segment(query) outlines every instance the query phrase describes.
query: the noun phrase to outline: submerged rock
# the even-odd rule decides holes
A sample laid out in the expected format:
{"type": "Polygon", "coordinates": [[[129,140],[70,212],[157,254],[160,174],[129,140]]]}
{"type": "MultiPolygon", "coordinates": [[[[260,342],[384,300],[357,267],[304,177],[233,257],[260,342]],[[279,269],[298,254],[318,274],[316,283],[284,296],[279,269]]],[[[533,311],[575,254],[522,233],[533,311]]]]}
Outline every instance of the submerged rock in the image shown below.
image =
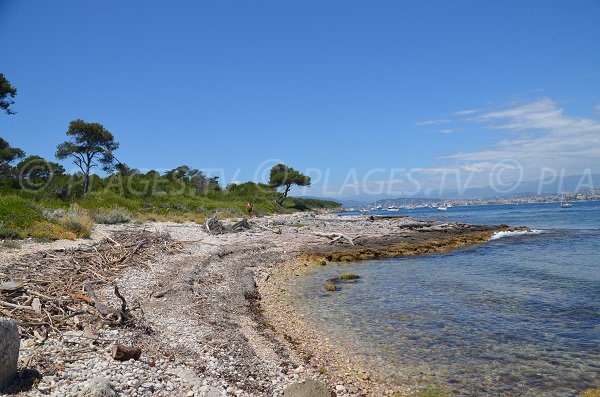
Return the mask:
{"type": "Polygon", "coordinates": [[[318,381],[312,380],[308,380],[302,383],[296,383],[289,386],[284,390],[284,397],[331,397],[331,394],[325,386],[325,385],[318,381]]]}

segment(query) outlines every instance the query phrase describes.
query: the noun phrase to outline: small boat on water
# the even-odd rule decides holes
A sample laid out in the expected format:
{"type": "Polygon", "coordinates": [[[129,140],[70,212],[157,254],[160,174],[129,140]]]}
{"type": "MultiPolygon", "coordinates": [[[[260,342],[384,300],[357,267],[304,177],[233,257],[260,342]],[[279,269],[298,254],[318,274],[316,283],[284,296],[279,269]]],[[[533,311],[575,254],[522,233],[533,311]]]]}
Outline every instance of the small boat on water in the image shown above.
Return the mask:
{"type": "Polygon", "coordinates": [[[394,212],[400,211],[399,210],[399,208],[397,206],[393,205],[387,207],[387,211],[394,212]]]}
{"type": "Polygon", "coordinates": [[[447,211],[448,209],[449,208],[445,205],[443,205],[436,208],[439,211],[447,211]]]}
{"type": "Polygon", "coordinates": [[[560,207],[563,208],[569,208],[573,207],[573,204],[569,203],[564,201],[564,192],[562,196],[561,194],[560,207]]]}

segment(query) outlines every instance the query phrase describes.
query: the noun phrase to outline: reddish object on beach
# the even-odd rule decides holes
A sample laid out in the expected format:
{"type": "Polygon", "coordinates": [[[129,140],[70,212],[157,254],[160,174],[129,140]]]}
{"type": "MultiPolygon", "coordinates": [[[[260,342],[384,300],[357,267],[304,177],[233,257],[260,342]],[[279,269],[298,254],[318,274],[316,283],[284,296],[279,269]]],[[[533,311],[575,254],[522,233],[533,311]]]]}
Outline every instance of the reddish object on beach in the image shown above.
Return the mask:
{"type": "Polygon", "coordinates": [[[127,361],[131,359],[138,360],[140,359],[142,353],[141,348],[137,347],[128,347],[118,344],[112,346],[112,358],[118,361],[127,361]]]}

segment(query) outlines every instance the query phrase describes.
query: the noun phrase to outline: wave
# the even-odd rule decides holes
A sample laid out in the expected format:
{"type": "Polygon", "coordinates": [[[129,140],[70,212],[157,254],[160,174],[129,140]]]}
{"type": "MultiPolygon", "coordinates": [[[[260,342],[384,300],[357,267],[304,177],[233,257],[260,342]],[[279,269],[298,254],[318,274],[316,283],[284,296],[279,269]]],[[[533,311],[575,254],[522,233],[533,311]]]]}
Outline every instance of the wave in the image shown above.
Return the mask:
{"type": "Polygon", "coordinates": [[[544,232],[543,230],[533,229],[529,230],[517,231],[505,231],[495,232],[491,238],[489,239],[491,240],[495,240],[500,238],[509,237],[513,237],[517,236],[535,234],[539,234],[544,232]]]}

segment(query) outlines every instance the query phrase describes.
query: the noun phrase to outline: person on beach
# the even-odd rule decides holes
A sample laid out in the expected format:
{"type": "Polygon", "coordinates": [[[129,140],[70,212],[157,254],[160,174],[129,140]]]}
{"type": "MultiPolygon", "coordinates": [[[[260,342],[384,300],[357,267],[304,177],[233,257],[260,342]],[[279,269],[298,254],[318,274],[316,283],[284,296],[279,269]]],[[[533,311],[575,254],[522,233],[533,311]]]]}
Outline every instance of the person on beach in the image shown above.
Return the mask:
{"type": "Polygon", "coordinates": [[[250,200],[247,204],[247,211],[249,216],[251,217],[253,214],[253,204],[250,200]]]}

